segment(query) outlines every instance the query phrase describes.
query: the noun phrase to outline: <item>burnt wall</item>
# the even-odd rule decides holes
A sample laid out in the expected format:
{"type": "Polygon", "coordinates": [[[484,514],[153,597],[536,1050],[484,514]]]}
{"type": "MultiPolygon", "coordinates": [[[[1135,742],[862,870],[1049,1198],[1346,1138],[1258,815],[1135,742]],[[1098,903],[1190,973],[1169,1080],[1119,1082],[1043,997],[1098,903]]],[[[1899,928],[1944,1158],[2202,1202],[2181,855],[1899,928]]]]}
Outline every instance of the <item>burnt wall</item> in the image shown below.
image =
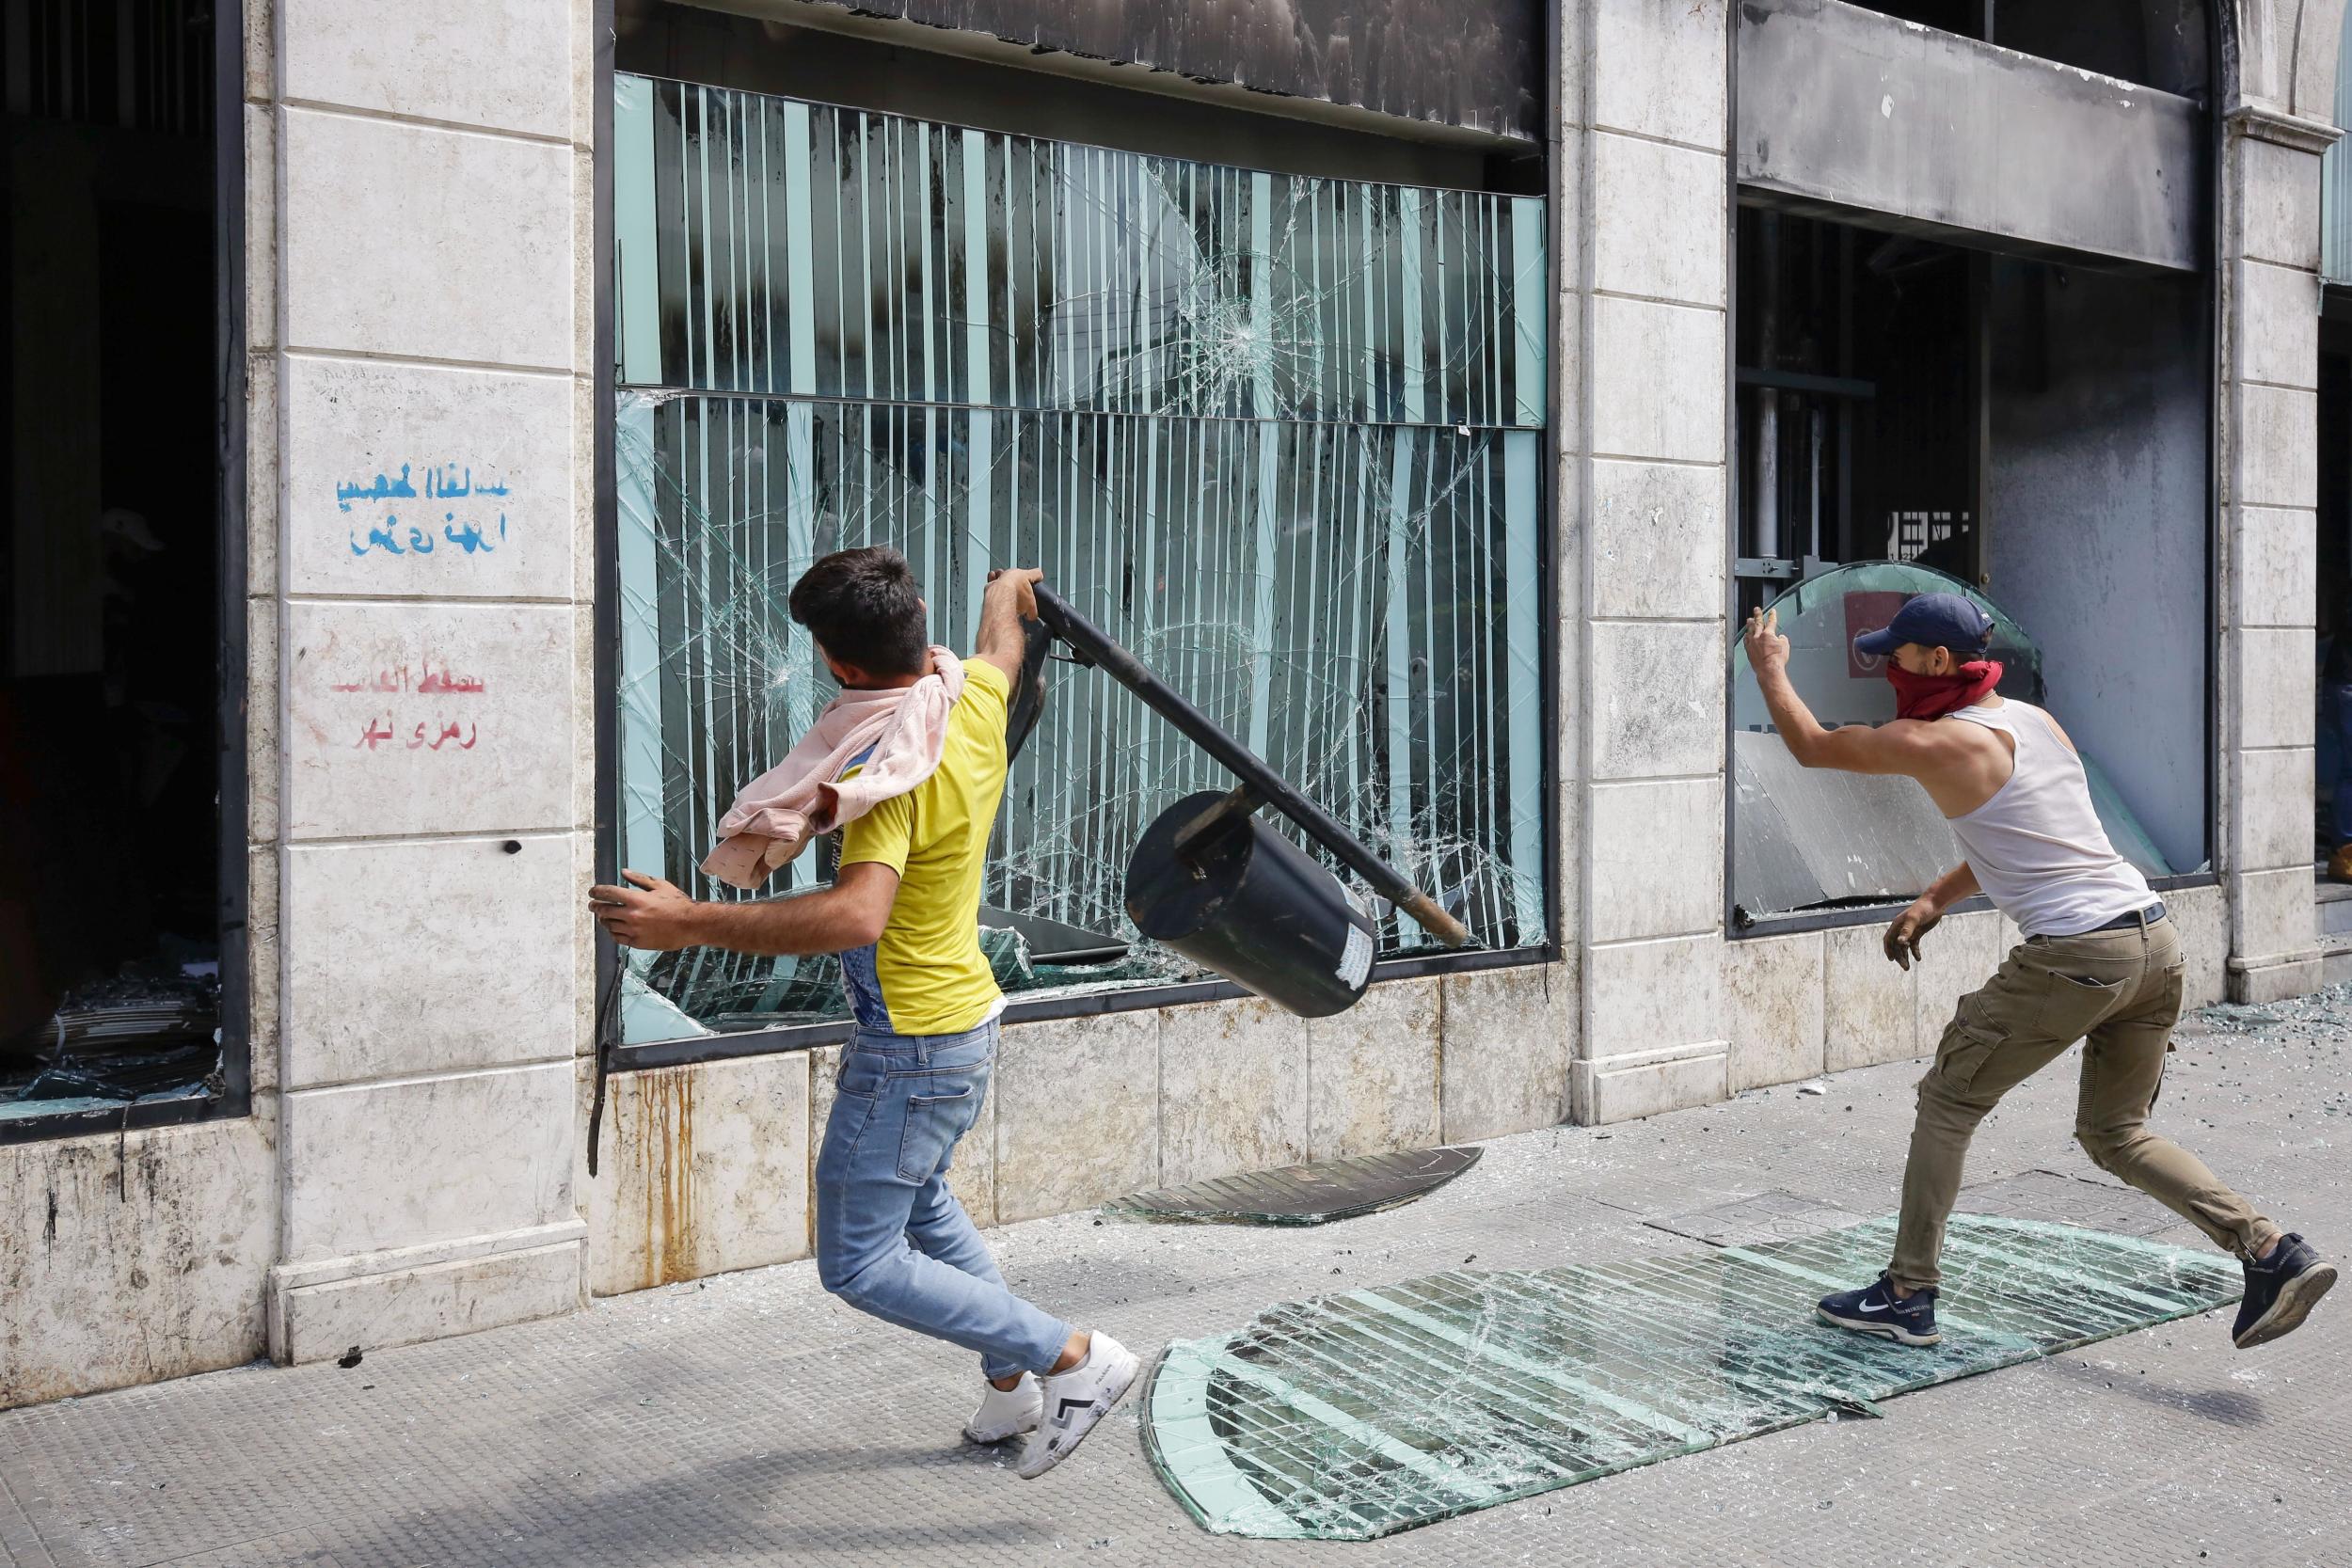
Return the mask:
{"type": "Polygon", "coordinates": [[[1223,84],[1532,140],[1540,138],[1544,17],[1540,0],[864,0],[828,8],[996,37],[1035,50],[1136,64],[1205,83],[1223,84]]]}

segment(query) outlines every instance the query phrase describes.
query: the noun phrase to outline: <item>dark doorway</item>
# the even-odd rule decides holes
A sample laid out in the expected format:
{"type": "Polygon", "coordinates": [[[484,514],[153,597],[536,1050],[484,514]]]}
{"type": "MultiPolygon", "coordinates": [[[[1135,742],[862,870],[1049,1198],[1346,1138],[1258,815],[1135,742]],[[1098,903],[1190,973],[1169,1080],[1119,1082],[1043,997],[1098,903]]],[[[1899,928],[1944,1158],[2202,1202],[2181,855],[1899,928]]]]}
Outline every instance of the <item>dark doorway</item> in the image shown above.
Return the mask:
{"type": "Polygon", "coordinates": [[[223,820],[241,825],[242,804],[223,792],[222,339],[214,0],[134,0],[100,7],[57,0],[0,3],[0,87],[7,107],[6,203],[1,204],[0,485],[8,515],[0,553],[0,1127],[81,1116],[112,1120],[216,1099],[222,1089],[223,820]]]}
{"type": "Polygon", "coordinates": [[[1984,257],[1948,245],[1758,209],[1740,213],[1736,317],[1740,610],[1743,613],[1818,564],[1875,559],[1911,562],[1974,581],[1980,576],[1977,525],[1981,510],[1984,257]]]}
{"type": "MultiPolygon", "coordinates": [[[[2034,668],[2040,691],[2005,690],[2058,714],[2091,768],[2103,820],[2140,870],[2157,879],[2205,875],[2211,856],[2211,288],[2201,274],[2083,265],[1836,223],[1750,200],[1739,212],[1735,302],[1734,589],[1739,614],[1794,594],[1789,609],[1839,593],[1847,617],[1891,612],[1866,600],[1964,588],[2010,619],[2034,668]],[[1943,574],[1856,579],[1833,568],[1868,562],[1943,574]]],[[[1894,711],[1883,682],[1843,654],[1852,628],[1827,611],[1817,631],[1826,660],[1799,673],[1853,706],[1822,713],[1832,722],[1874,722],[1894,711]]],[[[1734,678],[1733,731],[1767,729],[1753,683],[1734,678]]],[[[1781,754],[1738,732],[1733,751],[1766,778],[1781,754]]],[[[1750,800],[1769,791],[1742,784],[1731,824],[1737,848],[1750,800]]],[[[1741,909],[1788,913],[1770,900],[1741,909]]]]}
{"type": "Polygon", "coordinates": [[[2352,842],[2352,291],[2328,289],[2321,324],[2318,377],[2318,499],[2315,584],[2318,647],[2314,855],[2322,876],[2334,885],[2323,893],[2322,925],[2328,935],[2352,928],[2352,853],[2338,860],[2337,851],[2352,842]]]}

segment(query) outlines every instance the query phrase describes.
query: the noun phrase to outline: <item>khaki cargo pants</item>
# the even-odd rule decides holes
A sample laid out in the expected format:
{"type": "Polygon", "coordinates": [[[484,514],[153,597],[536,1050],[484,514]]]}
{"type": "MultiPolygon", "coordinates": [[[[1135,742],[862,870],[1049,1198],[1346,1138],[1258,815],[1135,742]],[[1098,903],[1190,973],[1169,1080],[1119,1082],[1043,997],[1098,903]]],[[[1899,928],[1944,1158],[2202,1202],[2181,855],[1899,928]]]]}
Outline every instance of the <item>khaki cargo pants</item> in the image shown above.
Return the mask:
{"type": "Polygon", "coordinates": [[[2147,1129],[2183,997],[2183,957],[2170,921],[2159,921],[2067,938],[2034,937],[2018,945],[1987,984],[1963,999],[1918,1088],[1918,1111],[1903,1181],[1900,1220],[1890,1275],[1907,1288],[1935,1287],[1946,1224],[1958,1197],[1966,1151],[1978,1124],[2009,1091],[2085,1038],[2075,1134],[2094,1164],[2164,1203],[2228,1251],[2250,1258],[2280,1232],[2189,1152],[2147,1129]]]}

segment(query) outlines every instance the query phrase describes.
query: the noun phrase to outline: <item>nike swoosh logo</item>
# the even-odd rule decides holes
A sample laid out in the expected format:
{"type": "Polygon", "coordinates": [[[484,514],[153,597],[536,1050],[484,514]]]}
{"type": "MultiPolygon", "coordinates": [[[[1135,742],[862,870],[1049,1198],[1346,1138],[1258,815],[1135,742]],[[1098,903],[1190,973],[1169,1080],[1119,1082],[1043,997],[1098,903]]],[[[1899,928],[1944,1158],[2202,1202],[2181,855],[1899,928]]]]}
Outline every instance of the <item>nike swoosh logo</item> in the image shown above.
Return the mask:
{"type": "Polygon", "coordinates": [[[1890,1304],[1883,1303],[1874,1306],[1866,1302],[1857,1304],[1857,1309],[1865,1313],[1888,1310],[1890,1304]]]}

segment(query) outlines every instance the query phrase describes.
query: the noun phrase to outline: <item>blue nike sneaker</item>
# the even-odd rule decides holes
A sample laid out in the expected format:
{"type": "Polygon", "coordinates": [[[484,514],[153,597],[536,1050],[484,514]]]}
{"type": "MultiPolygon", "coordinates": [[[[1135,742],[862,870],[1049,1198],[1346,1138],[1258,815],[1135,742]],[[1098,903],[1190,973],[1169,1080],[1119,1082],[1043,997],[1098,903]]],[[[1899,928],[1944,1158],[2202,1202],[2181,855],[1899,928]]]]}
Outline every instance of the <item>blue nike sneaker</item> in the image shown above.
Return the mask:
{"type": "Polygon", "coordinates": [[[1867,1288],[1832,1294],[1821,1299],[1818,1307],[1819,1314],[1830,1323],[1861,1333],[1890,1338],[1907,1345],[1927,1346],[1941,1342],[1933,1308],[1937,1293],[1934,1289],[1918,1290],[1906,1298],[1897,1298],[1888,1276],[1883,1274],[1867,1288]]]}
{"type": "Polygon", "coordinates": [[[2233,1331],[2233,1345],[2245,1350],[2276,1339],[2300,1325],[2312,1307],[2336,1281],[2337,1269],[2326,1261],[2297,1234],[2283,1235],[2267,1260],[2242,1262],[2246,1286],[2233,1331]]]}

